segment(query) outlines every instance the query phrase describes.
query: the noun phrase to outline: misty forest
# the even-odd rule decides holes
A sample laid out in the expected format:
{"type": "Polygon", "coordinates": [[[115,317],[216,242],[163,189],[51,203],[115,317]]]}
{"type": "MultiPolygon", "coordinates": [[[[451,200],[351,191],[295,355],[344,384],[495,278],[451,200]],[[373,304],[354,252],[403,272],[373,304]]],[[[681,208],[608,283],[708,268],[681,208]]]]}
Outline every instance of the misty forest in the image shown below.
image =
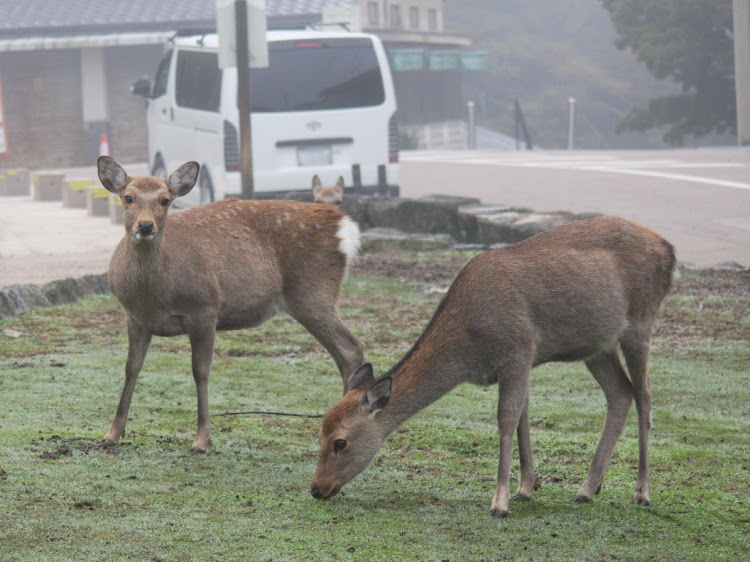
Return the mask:
{"type": "Polygon", "coordinates": [[[731,26],[732,4],[729,0],[542,0],[531,2],[520,0],[450,0],[445,3],[447,31],[472,38],[472,48],[488,52],[488,70],[465,77],[464,96],[475,101],[478,125],[512,136],[514,131],[514,100],[519,101],[534,144],[547,149],[567,148],[569,97],[575,97],[576,148],[605,149],[734,144],[734,80],[731,26]]]}

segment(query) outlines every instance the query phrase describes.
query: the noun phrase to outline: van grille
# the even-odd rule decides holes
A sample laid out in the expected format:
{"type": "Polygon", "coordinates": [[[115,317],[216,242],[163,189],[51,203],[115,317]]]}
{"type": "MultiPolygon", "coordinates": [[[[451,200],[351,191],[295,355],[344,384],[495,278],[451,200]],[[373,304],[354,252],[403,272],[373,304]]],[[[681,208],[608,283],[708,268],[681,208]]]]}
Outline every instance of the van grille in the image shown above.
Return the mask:
{"type": "Polygon", "coordinates": [[[237,131],[233,124],[225,120],[223,124],[224,126],[224,149],[225,167],[226,171],[240,171],[240,158],[238,142],[238,136],[237,131]]]}
{"type": "Polygon", "coordinates": [[[399,160],[399,133],[396,113],[394,113],[390,119],[389,124],[389,163],[397,163],[399,160]]]}

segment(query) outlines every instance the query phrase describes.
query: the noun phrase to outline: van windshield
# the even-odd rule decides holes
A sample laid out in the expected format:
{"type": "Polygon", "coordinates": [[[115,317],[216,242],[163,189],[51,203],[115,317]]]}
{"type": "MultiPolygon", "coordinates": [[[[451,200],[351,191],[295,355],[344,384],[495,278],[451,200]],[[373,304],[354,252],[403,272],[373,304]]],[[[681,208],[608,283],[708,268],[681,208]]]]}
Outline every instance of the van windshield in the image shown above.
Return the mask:
{"type": "Polygon", "coordinates": [[[269,68],[251,69],[251,99],[253,112],[281,112],[338,109],[380,105],[384,102],[385,96],[379,64],[371,40],[364,38],[311,39],[310,40],[279,41],[269,42],[269,68]]]}

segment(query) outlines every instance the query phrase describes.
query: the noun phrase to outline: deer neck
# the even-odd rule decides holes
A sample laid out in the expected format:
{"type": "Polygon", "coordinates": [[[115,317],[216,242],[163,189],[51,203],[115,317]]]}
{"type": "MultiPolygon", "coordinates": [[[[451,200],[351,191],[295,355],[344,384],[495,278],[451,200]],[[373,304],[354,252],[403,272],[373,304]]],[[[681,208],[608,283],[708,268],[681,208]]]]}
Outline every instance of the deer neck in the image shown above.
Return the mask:
{"type": "Polygon", "coordinates": [[[379,415],[381,428],[384,435],[388,435],[408,419],[446,394],[463,381],[462,370],[455,352],[449,344],[441,346],[431,345],[427,340],[417,343],[407,356],[388,373],[392,380],[391,396],[388,404],[379,415]]]}
{"type": "Polygon", "coordinates": [[[164,250],[161,237],[153,242],[138,242],[128,238],[128,247],[126,253],[126,258],[127,264],[135,273],[149,277],[153,277],[155,274],[163,269],[166,263],[164,250]]]}
{"type": "Polygon", "coordinates": [[[135,241],[127,237],[114,256],[109,273],[115,276],[113,290],[118,297],[125,302],[139,302],[156,293],[153,289],[164,283],[164,278],[169,276],[166,270],[170,261],[160,240],[149,243],[135,241]]]}

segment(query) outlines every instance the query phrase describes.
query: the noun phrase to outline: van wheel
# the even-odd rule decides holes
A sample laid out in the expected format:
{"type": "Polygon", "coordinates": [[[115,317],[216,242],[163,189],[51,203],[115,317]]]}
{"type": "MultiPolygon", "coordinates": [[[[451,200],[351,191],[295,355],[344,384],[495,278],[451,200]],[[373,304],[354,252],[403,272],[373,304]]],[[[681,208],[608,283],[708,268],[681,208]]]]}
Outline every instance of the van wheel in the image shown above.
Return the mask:
{"type": "Polygon", "coordinates": [[[215,201],[214,200],[214,192],[212,182],[209,173],[202,167],[198,185],[200,196],[200,203],[201,205],[215,201]]]}
{"type": "Polygon", "coordinates": [[[159,155],[155,160],[154,166],[152,167],[151,174],[154,177],[166,180],[168,176],[165,164],[159,155]]]}

